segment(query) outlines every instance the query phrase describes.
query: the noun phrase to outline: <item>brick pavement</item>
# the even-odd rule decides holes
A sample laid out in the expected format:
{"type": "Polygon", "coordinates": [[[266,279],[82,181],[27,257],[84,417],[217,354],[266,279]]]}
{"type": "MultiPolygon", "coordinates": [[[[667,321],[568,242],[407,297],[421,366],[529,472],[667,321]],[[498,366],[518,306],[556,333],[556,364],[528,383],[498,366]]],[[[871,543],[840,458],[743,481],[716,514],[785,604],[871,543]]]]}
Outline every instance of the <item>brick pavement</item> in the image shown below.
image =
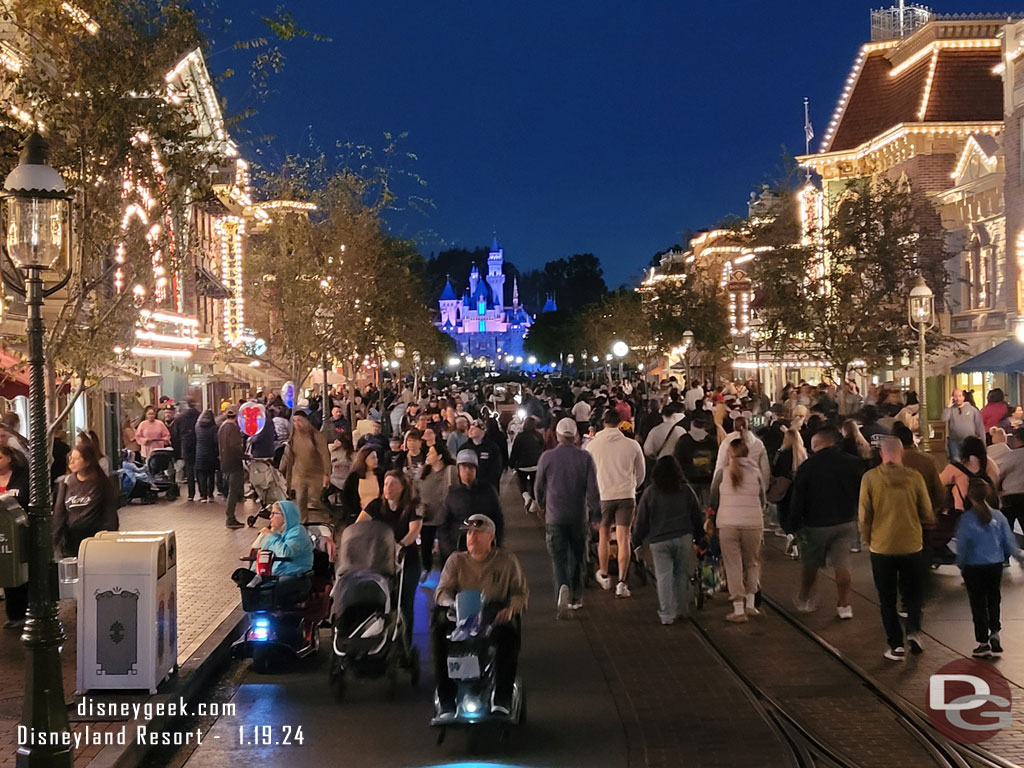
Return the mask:
{"type": "MultiPolygon", "coordinates": [[[[239,565],[237,557],[247,554],[255,535],[252,529],[228,530],[224,525],[224,500],[206,505],[180,499],[172,503],[164,502],[145,506],[134,504],[120,510],[121,529],[134,531],[175,530],[178,548],[178,640],[179,664],[183,664],[232,612],[239,603],[238,590],[230,583],[229,575],[239,565]]],[[[0,629],[0,768],[14,765],[17,727],[24,688],[24,651],[17,632],[0,629]]],[[[62,649],[65,695],[69,705],[74,698],[76,679],[76,603],[66,599],[60,603],[60,616],[64,623],[67,640],[62,649]]],[[[75,756],[75,768],[86,766],[99,751],[99,747],[87,747],[75,756]]],[[[252,501],[237,511],[239,519],[256,511],[252,501]]],[[[92,731],[112,727],[116,724],[89,722],[92,731]]],[[[85,723],[73,723],[74,730],[85,728],[85,723]]]]}
{"type": "MultiPolygon", "coordinates": [[[[853,557],[854,585],[851,600],[855,616],[852,621],[839,621],[834,612],[834,585],[827,571],[822,572],[817,588],[818,603],[824,606],[815,613],[798,615],[798,620],[832,645],[881,685],[923,711],[926,702],[929,676],[945,664],[968,655],[974,645],[966,596],[955,568],[946,567],[930,574],[928,597],[924,613],[923,627],[927,642],[925,653],[917,658],[910,654],[904,663],[893,663],[883,658],[885,643],[877,601],[870,575],[870,561],[866,551],[853,557]]],[[[1013,724],[981,746],[1007,760],[1024,765],[1024,677],[1020,674],[1024,664],[1024,642],[1014,643],[1023,622],[1014,607],[1021,604],[1020,589],[1010,578],[1004,581],[1004,611],[1010,619],[1006,624],[1007,654],[994,664],[1010,680],[1013,697],[1013,724]]],[[[781,539],[767,537],[761,586],[764,592],[785,607],[790,605],[799,583],[799,565],[782,555],[781,539]]]]}

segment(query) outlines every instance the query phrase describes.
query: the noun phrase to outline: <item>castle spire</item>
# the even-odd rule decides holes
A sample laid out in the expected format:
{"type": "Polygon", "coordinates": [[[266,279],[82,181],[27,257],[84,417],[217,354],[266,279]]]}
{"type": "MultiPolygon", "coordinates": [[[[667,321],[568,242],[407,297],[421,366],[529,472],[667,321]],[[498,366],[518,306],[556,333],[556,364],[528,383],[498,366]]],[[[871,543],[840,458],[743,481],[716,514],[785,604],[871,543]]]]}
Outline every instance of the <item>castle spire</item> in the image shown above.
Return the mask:
{"type": "Polygon", "coordinates": [[[514,275],[513,305],[514,307],[518,307],[519,303],[518,278],[514,275]]]}

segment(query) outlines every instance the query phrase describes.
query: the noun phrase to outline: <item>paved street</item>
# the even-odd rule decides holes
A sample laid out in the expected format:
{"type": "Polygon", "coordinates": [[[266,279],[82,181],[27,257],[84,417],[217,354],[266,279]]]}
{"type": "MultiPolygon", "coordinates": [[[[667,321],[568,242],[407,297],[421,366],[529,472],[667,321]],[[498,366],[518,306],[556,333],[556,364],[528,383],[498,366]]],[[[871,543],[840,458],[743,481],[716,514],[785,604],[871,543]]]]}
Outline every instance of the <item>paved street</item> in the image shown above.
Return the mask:
{"type": "MultiPolygon", "coordinates": [[[[121,529],[127,531],[175,530],[178,547],[178,640],[179,664],[183,664],[238,605],[238,593],[228,579],[240,556],[246,554],[254,537],[251,528],[232,531],[224,528],[224,504],[222,499],[207,506],[180,499],[175,502],[150,505],[133,504],[119,510],[121,529]]],[[[24,649],[16,631],[0,630],[0,766],[14,765],[16,725],[21,718],[21,703],[24,686],[24,649]]],[[[69,703],[73,702],[76,678],[76,603],[66,599],[59,606],[67,638],[62,650],[65,696],[69,703]]],[[[86,765],[99,749],[90,747],[76,756],[76,768],[86,765]]],[[[73,727],[80,729],[85,723],[73,723],[73,727]]],[[[95,729],[98,723],[91,722],[90,726],[95,729]]]]}

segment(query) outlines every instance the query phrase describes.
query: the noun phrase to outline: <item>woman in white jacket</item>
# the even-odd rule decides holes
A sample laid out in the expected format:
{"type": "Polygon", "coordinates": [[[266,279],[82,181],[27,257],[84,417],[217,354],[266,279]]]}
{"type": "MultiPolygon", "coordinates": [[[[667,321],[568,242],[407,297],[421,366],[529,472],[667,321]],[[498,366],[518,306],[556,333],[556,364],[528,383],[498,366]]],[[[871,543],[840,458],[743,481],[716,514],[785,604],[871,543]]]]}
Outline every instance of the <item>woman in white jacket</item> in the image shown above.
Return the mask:
{"type": "Polygon", "coordinates": [[[760,468],[749,456],[749,448],[744,440],[734,440],[728,447],[728,462],[725,468],[717,470],[711,486],[711,506],[716,512],[716,523],[733,611],[725,617],[730,622],[746,622],[749,615],[760,615],[754,604],[759,584],[760,557],[763,538],[763,510],[765,502],[765,489],[760,468]]]}

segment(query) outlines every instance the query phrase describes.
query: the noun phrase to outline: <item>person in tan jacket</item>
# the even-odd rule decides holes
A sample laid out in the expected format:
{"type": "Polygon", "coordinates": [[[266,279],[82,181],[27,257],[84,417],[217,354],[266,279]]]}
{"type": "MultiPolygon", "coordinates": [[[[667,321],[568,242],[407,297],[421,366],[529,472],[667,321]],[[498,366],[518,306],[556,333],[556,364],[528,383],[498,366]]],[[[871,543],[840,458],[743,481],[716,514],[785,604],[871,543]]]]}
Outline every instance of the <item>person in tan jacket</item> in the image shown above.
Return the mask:
{"type": "Polygon", "coordinates": [[[331,469],[330,453],[326,438],[322,432],[314,429],[306,414],[296,409],[293,415],[293,434],[289,441],[282,467],[290,489],[295,492],[295,500],[300,512],[302,523],[308,522],[309,500],[318,498],[330,481],[331,469]]]}
{"type": "Polygon", "coordinates": [[[933,523],[935,518],[925,481],[919,472],[903,465],[903,446],[898,438],[886,437],[878,442],[883,464],[865,473],[862,481],[859,499],[859,521],[863,545],[869,548],[874,581],[879,598],[881,615],[889,646],[883,655],[894,662],[905,659],[904,633],[897,610],[897,593],[901,595],[906,613],[906,639],[912,653],[918,654],[923,651],[921,629],[924,579],[927,566],[923,550],[923,525],[933,523]]]}

